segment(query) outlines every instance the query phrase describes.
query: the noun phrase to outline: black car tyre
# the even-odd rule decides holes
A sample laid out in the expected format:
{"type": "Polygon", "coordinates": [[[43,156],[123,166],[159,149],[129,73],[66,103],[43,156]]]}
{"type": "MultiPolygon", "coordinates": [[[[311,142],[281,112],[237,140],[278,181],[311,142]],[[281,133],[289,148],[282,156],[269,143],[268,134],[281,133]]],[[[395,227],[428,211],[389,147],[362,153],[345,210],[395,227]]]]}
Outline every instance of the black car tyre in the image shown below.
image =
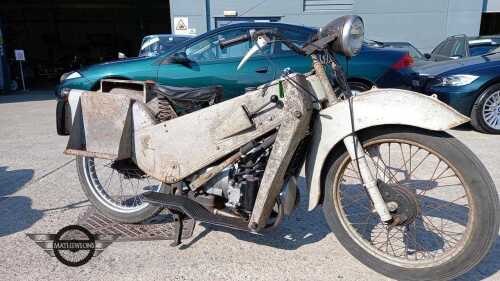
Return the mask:
{"type": "Polygon", "coordinates": [[[371,87],[368,85],[362,82],[353,81],[349,81],[348,83],[354,95],[357,95],[363,92],[370,90],[371,87]]]}
{"type": "Polygon", "coordinates": [[[485,133],[496,134],[500,134],[500,84],[495,84],[485,89],[477,99],[473,106],[471,114],[471,123],[474,128],[479,131],[485,133]]]}
{"type": "MultiPolygon", "coordinates": [[[[449,280],[467,272],[484,258],[496,239],[499,228],[498,214],[499,210],[498,196],[492,179],[477,157],[465,146],[453,137],[443,132],[434,132],[408,127],[383,127],[358,134],[369,159],[372,159],[377,179],[391,185],[389,191],[406,200],[392,202],[398,208],[392,212],[394,219],[395,212],[407,212],[406,221],[396,220],[391,228],[381,222],[373,208],[355,167],[346,151],[338,151],[330,157],[325,167],[323,212],[330,227],[341,244],[355,257],[367,266],[380,273],[398,280],[449,280]],[[430,161],[435,164],[427,165],[426,161],[430,161]],[[397,155],[400,150],[403,157],[397,155]]],[[[388,196],[385,188],[383,196],[388,196]]]]}
{"type": "Polygon", "coordinates": [[[162,208],[143,201],[142,194],[147,191],[152,191],[161,192],[165,191],[165,186],[144,175],[140,170],[133,168],[121,169],[121,172],[113,166],[113,161],[88,157],[76,156],[76,166],[81,186],[88,199],[97,210],[109,218],[116,221],[126,223],[138,223],[154,216],[162,210],[162,208]]]}

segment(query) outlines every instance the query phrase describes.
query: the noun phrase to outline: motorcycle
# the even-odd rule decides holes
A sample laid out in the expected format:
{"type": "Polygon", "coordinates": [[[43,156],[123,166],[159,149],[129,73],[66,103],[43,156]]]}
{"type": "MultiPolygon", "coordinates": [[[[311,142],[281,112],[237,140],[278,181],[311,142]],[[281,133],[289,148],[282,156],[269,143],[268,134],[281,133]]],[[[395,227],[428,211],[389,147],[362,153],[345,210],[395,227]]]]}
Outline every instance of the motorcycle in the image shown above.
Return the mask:
{"type": "Polygon", "coordinates": [[[250,232],[263,232],[279,225],[283,218],[292,214],[299,200],[298,180],[303,166],[309,195],[309,211],[321,205],[327,223],[342,245],[365,265],[391,278],[409,280],[448,280],[463,274],[479,263],[493,245],[499,228],[498,197],[493,181],[480,160],[464,145],[444,131],[469,121],[469,119],[435,98],[408,91],[395,89],[373,89],[355,96],[351,92],[345,74],[336,60],[336,53],[349,58],[360,52],[364,37],[364,24],[359,16],[345,16],[328,23],[304,46],[297,45],[274,29],[257,30],[243,36],[219,41],[220,49],[250,41],[255,44],[240,62],[239,69],[260,50],[278,41],[297,53],[313,58],[313,70],[305,74],[285,72],[281,77],[231,100],[213,102],[216,90],[163,87],[150,82],[126,82],[120,91],[107,90],[110,81],[97,92],[74,90],[64,91],[64,104],[59,111],[58,130],[70,135],[65,153],[76,156],[77,171],[85,194],[95,207],[106,216],[119,222],[138,223],[166,208],[179,216],[188,216],[198,221],[250,232]],[[195,110],[179,113],[170,105],[204,97],[195,110]],[[331,65],[333,78],[326,70],[331,65]],[[154,99],[160,106],[152,106],[154,99]]]}

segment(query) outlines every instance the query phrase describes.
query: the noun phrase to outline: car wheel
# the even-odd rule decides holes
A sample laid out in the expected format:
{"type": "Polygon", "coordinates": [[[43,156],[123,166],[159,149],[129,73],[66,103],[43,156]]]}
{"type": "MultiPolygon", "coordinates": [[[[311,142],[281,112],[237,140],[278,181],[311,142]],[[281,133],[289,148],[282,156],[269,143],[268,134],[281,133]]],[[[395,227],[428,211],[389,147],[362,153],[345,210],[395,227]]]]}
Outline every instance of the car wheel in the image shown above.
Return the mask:
{"type": "Polygon", "coordinates": [[[496,84],[489,87],[483,91],[473,106],[471,116],[471,123],[475,129],[483,133],[500,134],[500,84],[496,84]]]}
{"type": "Polygon", "coordinates": [[[368,91],[371,87],[368,85],[362,82],[349,81],[348,83],[351,89],[352,94],[355,96],[356,96],[363,92],[368,91]]]}

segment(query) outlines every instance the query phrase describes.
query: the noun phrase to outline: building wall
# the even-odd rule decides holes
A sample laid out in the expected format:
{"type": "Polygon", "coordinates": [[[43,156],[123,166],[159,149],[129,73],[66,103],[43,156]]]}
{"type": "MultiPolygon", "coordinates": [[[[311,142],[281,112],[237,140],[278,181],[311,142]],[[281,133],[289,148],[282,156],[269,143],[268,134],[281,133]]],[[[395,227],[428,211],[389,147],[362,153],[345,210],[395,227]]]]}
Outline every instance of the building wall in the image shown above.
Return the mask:
{"type": "Polygon", "coordinates": [[[484,0],[483,11],[489,13],[500,13],[500,0],[484,0]]]}
{"type": "MultiPolygon", "coordinates": [[[[383,41],[408,41],[412,43],[424,52],[430,51],[447,36],[457,34],[478,35],[480,27],[481,17],[484,7],[484,1],[494,2],[499,0],[350,0],[328,0],[323,2],[349,4],[353,5],[326,6],[323,11],[305,11],[305,0],[197,0],[171,0],[172,21],[175,16],[189,16],[189,27],[195,28],[198,35],[215,27],[215,17],[224,17],[224,11],[236,11],[238,16],[253,17],[281,17],[280,22],[318,27],[337,17],[347,14],[357,14],[363,17],[365,22],[367,39],[383,41]],[[210,3],[209,12],[210,25],[207,29],[206,3],[210,3]]],[[[314,9],[322,9],[320,6],[314,9]]]]}

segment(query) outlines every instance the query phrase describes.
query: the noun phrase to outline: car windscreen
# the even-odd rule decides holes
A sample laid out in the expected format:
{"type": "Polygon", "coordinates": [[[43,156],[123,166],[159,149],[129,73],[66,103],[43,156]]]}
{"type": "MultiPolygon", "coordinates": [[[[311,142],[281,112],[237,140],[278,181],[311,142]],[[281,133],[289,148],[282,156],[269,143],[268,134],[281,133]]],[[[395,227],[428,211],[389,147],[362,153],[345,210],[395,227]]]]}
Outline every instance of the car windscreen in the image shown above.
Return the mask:
{"type": "Polygon", "coordinates": [[[179,43],[189,39],[189,37],[161,36],[150,36],[144,38],[139,53],[138,57],[145,56],[156,56],[165,52],[179,43]]]}

